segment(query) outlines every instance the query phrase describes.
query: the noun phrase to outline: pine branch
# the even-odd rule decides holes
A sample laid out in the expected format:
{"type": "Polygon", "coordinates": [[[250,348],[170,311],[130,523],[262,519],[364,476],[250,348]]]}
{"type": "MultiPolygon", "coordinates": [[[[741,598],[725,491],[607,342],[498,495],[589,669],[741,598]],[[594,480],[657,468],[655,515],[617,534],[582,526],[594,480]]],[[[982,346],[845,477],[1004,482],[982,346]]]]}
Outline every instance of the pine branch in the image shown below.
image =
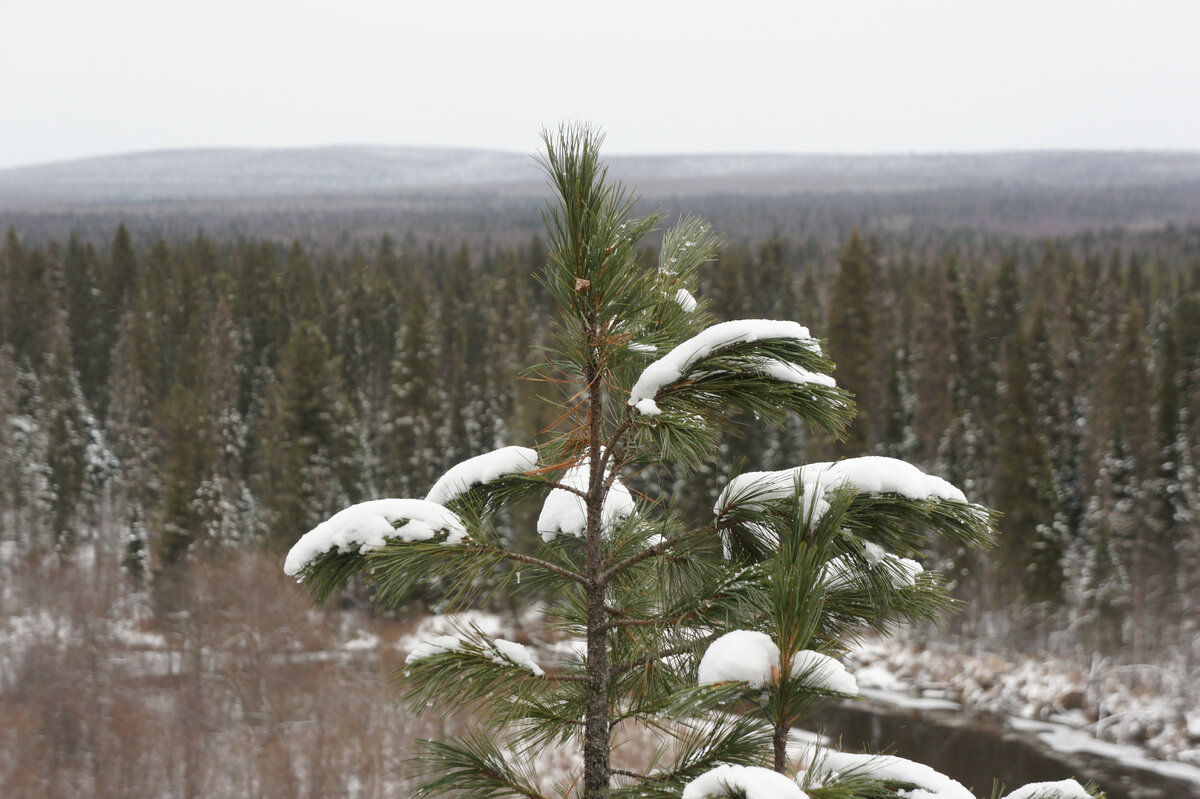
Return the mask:
{"type": "Polygon", "coordinates": [[[533,556],[493,547],[485,548],[481,548],[480,551],[485,551],[507,560],[537,567],[545,571],[586,586],[589,580],[583,575],[533,556]]]}
{"type": "Polygon", "coordinates": [[[701,534],[716,529],[711,525],[694,529],[654,545],[636,554],[630,556],[612,565],[603,571],[597,578],[603,584],[608,584],[612,579],[634,566],[648,559],[665,554],[669,549],[701,534]]]}
{"type": "Polygon", "coordinates": [[[456,795],[476,799],[496,799],[503,796],[520,796],[529,799],[547,799],[538,789],[532,774],[522,774],[513,767],[511,758],[497,748],[490,740],[477,732],[456,741],[418,741],[425,753],[414,760],[418,772],[433,775],[416,788],[415,796],[427,797],[453,791],[456,795]]]}

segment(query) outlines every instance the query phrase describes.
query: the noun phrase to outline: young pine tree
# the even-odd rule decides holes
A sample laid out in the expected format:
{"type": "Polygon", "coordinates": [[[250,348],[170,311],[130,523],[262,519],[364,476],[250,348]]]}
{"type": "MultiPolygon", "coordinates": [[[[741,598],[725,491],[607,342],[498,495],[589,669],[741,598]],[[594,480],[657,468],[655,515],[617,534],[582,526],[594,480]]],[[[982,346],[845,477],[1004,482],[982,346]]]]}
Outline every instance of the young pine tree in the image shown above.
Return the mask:
{"type": "Polygon", "coordinates": [[[471,718],[464,736],[422,744],[423,796],[446,792],[469,797],[682,797],[772,795],[793,799],[897,796],[919,785],[948,798],[972,796],[956,782],[904,760],[824,752],[800,760],[788,755],[789,730],[824,701],[857,693],[853,679],[836,660],[867,630],[887,632],[903,621],[933,618],[949,604],[937,577],[913,561],[931,531],[963,544],[985,545],[992,536],[992,515],[947,483],[891,458],[863,458],[741,475],[729,480],[708,518],[684,518],[666,503],[637,498],[629,488],[664,464],[691,474],[716,459],[731,409],[776,425],[797,417],[816,430],[840,436],[854,413],[847,393],[836,387],[819,343],[794,321],[741,320],[716,324],[691,294],[699,267],[712,258],[716,241],[705,225],[688,218],[664,236],[657,265],[642,262],[642,243],[658,219],[633,215],[634,196],[606,180],[597,134],[586,128],[568,128],[548,138],[544,166],[558,203],[547,210],[550,260],[542,279],[559,306],[541,380],[557,390],[558,422],[532,447],[506,447],[453,466],[422,499],[383,499],[348,507],[305,535],[290,551],[285,566],[320,602],[360,571],[374,584],[374,602],[388,609],[422,584],[437,583],[455,606],[536,582],[545,590],[548,621],[583,644],[581,656],[544,668],[525,647],[470,627],[419,645],[399,676],[402,700],[419,712],[457,712],[471,718]],[[503,507],[528,497],[542,502],[536,551],[515,551],[492,521],[503,507]],[[570,743],[583,751],[578,775],[562,785],[546,786],[533,767],[535,752],[570,743]],[[635,769],[613,766],[614,743],[637,730],[663,739],[635,769]]]}

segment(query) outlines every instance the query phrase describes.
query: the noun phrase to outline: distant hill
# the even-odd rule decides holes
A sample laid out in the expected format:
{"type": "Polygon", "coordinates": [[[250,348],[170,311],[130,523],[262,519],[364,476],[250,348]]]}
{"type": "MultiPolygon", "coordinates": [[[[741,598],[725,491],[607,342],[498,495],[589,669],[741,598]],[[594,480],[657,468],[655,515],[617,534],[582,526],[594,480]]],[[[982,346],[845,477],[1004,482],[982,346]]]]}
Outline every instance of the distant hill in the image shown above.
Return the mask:
{"type": "MultiPolygon", "coordinates": [[[[139,240],[184,240],[201,229],[219,239],[250,237],[342,247],[357,243],[369,247],[383,235],[449,242],[523,242],[544,230],[540,212],[549,191],[531,155],[495,151],[400,147],[342,146],[305,149],[199,149],[138,153],[0,170],[0,232],[13,226],[28,241],[60,240],[74,233],[97,245],[110,241],[117,224],[125,222],[139,240]]],[[[740,154],[614,156],[609,159],[612,174],[635,187],[644,199],[643,209],[698,213],[729,239],[759,239],[777,233],[800,240],[813,236],[832,247],[854,228],[911,237],[932,231],[969,231],[1037,238],[1089,231],[1118,231],[1121,236],[1200,224],[1200,152],[1033,152],[1015,153],[851,156],[784,154],[740,154]]]]}
{"type": "MultiPolygon", "coordinates": [[[[487,150],[369,146],[333,146],[301,149],[195,149],[132,153],[0,170],[0,204],[10,210],[79,204],[356,195],[434,190],[460,191],[504,187],[516,192],[542,191],[542,178],[530,155],[487,150]]],[[[1036,188],[1061,189],[1174,186],[1200,182],[1200,152],[1030,152],[1010,153],[852,156],[848,155],[741,154],[613,156],[609,159],[614,175],[637,185],[646,194],[849,192],[888,192],[956,188],[1036,188]]]]}

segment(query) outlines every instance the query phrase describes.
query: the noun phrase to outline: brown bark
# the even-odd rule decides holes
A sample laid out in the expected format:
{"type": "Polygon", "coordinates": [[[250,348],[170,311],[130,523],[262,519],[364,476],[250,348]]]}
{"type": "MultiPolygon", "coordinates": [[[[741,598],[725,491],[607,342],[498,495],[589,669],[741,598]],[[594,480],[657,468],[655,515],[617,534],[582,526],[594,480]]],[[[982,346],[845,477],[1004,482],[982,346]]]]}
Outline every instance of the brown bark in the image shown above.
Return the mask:
{"type": "Polygon", "coordinates": [[[607,635],[605,597],[605,585],[601,578],[603,564],[601,518],[607,487],[604,479],[601,449],[602,392],[599,365],[596,361],[596,324],[594,317],[588,319],[590,356],[586,377],[588,381],[587,444],[590,471],[586,505],[587,582],[585,586],[587,605],[587,698],[585,708],[584,765],[584,799],[598,799],[609,787],[611,776],[609,741],[608,693],[609,671],[606,642],[607,635]]]}
{"type": "Polygon", "coordinates": [[[776,724],[773,738],[774,758],[774,762],[773,767],[776,772],[782,773],[786,773],[786,752],[787,740],[789,729],[786,723],[780,722],[776,724]]]}

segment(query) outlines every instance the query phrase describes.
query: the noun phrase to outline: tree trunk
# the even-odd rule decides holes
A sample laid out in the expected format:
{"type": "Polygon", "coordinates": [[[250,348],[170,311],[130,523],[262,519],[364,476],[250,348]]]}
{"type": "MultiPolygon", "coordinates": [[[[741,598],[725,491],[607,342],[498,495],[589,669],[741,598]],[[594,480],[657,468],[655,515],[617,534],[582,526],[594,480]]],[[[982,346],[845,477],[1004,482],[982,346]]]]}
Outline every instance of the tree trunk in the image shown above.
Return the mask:
{"type": "MultiPolygon", "coordinates": [[[[609,745],[608,688],[609,670],[606,642],[605,587],[599,580],[603,565],[601,520],[605,494],[601,452],[602,391],[598,365],[593,361],[587,368],[588,389],[587,430],[590,473],[586,504],[587,511],[586,532],[587,564],[587,657],[584,753],[584,799],[596,799],[608,790],[611,778],[609,745]]],[[[589,318],[589,339],[593,337],[594,320],[589,318]]],[[[589,346],[594,359],[595,347],[589,346]]]]}
{"type": "Polygon", "coordinates": [[[777,721],[773,738],[774,760],[773,769],[779,773],[785,773],[786,767],[786,755],[787,739],[789,731],[788,725],[783,721],[777,721]]]}

